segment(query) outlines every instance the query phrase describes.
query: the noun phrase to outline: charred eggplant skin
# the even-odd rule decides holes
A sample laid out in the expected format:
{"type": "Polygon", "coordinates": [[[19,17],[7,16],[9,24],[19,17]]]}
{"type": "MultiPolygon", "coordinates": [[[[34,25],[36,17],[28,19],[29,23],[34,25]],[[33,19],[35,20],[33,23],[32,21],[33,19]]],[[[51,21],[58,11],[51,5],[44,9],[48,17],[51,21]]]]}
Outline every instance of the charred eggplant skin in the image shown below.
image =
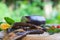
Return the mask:
{"type": "Polygon", "coordinates": [[[25,27],[29,27],[31,29],[37,29],[37,25],[38,26],[44,27],[45,23],[45,18],[42,16],[23,16],[22,18],[22,22],[17,22],[13,24],[12,29],[21,29],[19,28],[25,29],[25,27]],[[24,23],[24,21],[25,21],[25,22],[24,23]],[[44,26],[41,26],[42,25],[44,26]]]}
{"type": "Polygon", "coordinates": [[[29,23],[17,22],[13,24],[12,28],[17,28],[17,29],[22,26],[23,27],[28,27],[37,28],[36,25],[31,24],[29,23]]]}
{"type": "Polygon", "coordinates": [[[36,25],[28,23],[17,22],[13,24],[12,27],[13,28],[8,29],[7,32],[11,32],[18,29],[24,29],[25,31],[28,30],[34,29],[38,29],[36,25]]]}
{"type": "Polygon", "coordinates": [[[24,22],[33,24],[39,26],[43,24],[44,25],[46,21],[46,19],[42,16],[26,16],[22,17],[22,20],[20,21],[24,22]]]}
{"type": "MultiPolygon", "coordinates": [[[[18,29],[22,29],[26,31],[34,29],[35,30],[40,28],[37,28],[41,26],[39,26],[37,27],[36,25],[28,23],[17,22],[12,25],[12,28],[8,29],[7,32],[8,33],[9,33],[13,31],[18,29]]],[[[39,30],[44,30],[42,29],[41,29],[39,30]]]]}

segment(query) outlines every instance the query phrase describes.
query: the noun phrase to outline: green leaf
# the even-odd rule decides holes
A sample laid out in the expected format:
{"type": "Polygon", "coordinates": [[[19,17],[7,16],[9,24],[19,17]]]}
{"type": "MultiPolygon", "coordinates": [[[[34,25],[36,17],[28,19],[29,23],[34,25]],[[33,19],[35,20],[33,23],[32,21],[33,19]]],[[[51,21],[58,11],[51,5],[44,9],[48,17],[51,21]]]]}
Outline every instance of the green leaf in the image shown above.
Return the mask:
{"type": "Polygon", "coordinates": [[[54,31],[55,33],[59,33],[60,31],[60,29],[56,28],[54,31]]]}
{"type": "Polygon", "coordinates": [[[0,22],[1,25],[3,22],[0,22]]]}
{"type": "Polygon", "coordinates": [[[1,31],[2,31],[1,27],[0,30],[1,31]]]}
{"type": "Polygon", "coordinates": [[[5,21],[9,24],[11,25],[16,22],[12,19],[8,17],[4,17],[5,21]]]}
{"type": "Polygon", "coordinates": [[[50,35],[54,34],[54,32],[51,28],[50,30],[47,30],[47,31],[50,35]]]}

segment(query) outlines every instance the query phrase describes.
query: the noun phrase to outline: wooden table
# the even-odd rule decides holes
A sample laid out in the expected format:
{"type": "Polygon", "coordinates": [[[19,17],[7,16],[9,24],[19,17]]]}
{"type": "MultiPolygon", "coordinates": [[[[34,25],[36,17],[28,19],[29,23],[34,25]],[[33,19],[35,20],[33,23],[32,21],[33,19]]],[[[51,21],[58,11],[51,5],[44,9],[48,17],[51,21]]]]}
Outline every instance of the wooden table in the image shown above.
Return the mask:
{"type": "Polygon", "coordinates": [[[60,40],[60,34],[58,35],[59,34],[55,35],[45,36],[33,35],[28,35],[21,40],[60,40]]]}

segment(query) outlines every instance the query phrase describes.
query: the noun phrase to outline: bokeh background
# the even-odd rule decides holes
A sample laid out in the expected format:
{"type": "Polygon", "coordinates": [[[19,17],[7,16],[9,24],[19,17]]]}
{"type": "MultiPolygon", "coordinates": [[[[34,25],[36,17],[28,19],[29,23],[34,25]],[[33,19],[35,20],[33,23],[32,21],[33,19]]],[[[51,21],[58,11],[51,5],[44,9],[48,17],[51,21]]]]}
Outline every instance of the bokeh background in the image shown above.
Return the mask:
{"type": "Polygon", "coordinates": [[[9,17],[16,21],[17,22],[21,21],[22,16],[32,15],[36,15],[43,16],[46,18],[46,23],[49,24],[60,24],[60,0],[0,0],[0,22],[4,22],[4,17],[9,17]]]}

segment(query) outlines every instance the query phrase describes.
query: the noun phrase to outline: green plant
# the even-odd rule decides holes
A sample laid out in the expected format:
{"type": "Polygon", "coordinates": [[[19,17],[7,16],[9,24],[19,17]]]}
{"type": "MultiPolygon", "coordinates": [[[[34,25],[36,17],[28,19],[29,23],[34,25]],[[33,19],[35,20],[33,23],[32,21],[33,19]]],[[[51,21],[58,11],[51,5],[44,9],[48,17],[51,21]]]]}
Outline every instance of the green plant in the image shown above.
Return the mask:
{"type": "Polygon", "coordinates": [[[12,19],[8,17],[4,17],[5,21],[9,24],[11,25],[16,22],[12,19]]]}

